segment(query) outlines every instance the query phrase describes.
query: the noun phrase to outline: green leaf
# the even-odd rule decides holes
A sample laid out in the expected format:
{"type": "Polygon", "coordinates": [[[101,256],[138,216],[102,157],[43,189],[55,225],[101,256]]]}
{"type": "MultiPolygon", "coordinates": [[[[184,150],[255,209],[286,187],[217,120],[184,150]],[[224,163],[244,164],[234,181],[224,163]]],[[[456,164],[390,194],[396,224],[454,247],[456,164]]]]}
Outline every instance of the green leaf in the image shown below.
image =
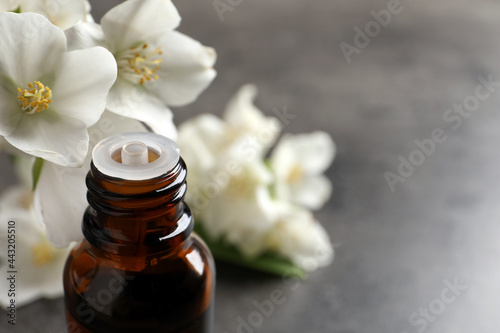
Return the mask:
{"type": "Polygon", "coordinates": [[[307,276],[307,273],[301,268],[290,261],[275,254],[270,252],[268,252],[256,258],[248,258],[243,255],[234,247],[226,244],[220,241],[213,241],[206,233],[200,223],[196,223],[194,228],[196,233],[205,241],[215,258],[221,260],[234,264],[246,267],[251,269],[268,273],[286,278],[296,277],[304,280],[307,276]]]}
{"type": "Polygon", "coordinates": [[[34,163],[33,166],[32,171],[33,187],[33,191],[36,189],[41,173],[44,163],[44,160],[41,158],[37,158],[34,163]]]}
{"type": "Polygon", "coordinates": [[[18,6],[17,8],[11,11],[11,12],[16,13],[21,13],[21,6],[18,6]]]}

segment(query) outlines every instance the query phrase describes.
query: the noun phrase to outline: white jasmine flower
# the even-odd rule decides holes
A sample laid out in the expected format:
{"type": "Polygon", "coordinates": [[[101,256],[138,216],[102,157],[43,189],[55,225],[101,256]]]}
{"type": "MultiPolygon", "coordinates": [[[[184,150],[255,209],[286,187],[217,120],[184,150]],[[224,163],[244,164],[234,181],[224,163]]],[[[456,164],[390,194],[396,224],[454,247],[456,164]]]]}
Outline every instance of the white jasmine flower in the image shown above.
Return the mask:
{"type": "Polygon", "coordinates": [[[229,101],[223,114],[223,118],[230,129],[229,136],[236,138],[245,135],[250,137],[255,148],[259,150],[259,154],[265,154],[270,146],[274,144],[281,131],[281,126],[277,118],[271,117],[266,117],[253,103],[257,93],[257,89],[255,85],[247,84],[240,88],[236,94],[229,101]]]}
{"type": "Polygon", "coordinates": [[[47,0],[1,0],[6,3],[0,3],[0,11],[8,11],[16,9],[20,7],[22,12],[32,12],[44,15],[46,17],[55,25],[64,30],[76,24],[77,22],[85,20],[90,14],[90,3],[86,0],[67,0],[63,1],[47,0]]]}
{"type": "Polygon", "coordinates": [[[198,199],[211,198],[206,207],[198,206],[200,201],[196,201],[191,204],[201,220],[207,233],[214,239],[220,239],[236,247],[245,255],[249,257],[255,257],[262,253],[266,250],[266,236],[272,228],[275,222],[275,208],[267,186],[272,182],[271,175],[262,162],[257,159],[249,161],[242,159],[238,161],[240,171],[229,176],[226,182],[222,183],[220,179],[207,177],[205,184],[202,188],[197,190],[194,194],[200,196],[198,199]]]}
{"type": "Polygon", "coordinates": [[[329,167],[333,160],[335,155],[335,144],[327,133],[323,132],[315,132],[310,134],[294,135],[285,135],[275,148],[270,158],[271,166],[276,178],[275,191],[276,196],[279,200],[288,201],[303,205],[311,209],[317,209],[321,208],[331,195],[332,187],[330,181],[322,173],[329,167]]]}
{"type": "Polygon", "coordinates": [[[146,131],[144,127],[139,121],[119,116],[109,112],[105,112],[97,124],[89,128],[90,140],[90,147],[82,168],[69,168],[46,162],[43,167],[39,182],[35,192],[35,207],[47,229],[47,236],[51,244],[57,247],[64,247],[73,241],[80,241],[83,237],[81,226],[83,214],[88,205],[86,198],[87,189],[85,179],[90,167],[92,149],[98,142],[107,137],[124,132],[133,132],[146,131]]]}
{"type": "Polygon", "coordinates": [[[263,159],[269,147],[275,140],[281,129],[277,119],[266,116],[252,104],[256,94],[256,88],[252,85],[244,85],[227,104],[222,120],[210,114],[204,114],[187,121],[180,125],[178,143],[181,149],[182,155],[188,166],[188,183],[190,187],[186,199],[204,226],[208,234],[214,239],[220,239],[235,246],[245,255],[255,257],[266,250],[266,237],[275,222],[275,208],[268,188],[272,184],[273,176],[265,165],[263,159]]]}
{"type": "Polygon", "coordinates": [[[159,134],[170,133],[174,127],[172,121],[172,114],[168,106],[181,106],[193,102],[197,97],[210,83],[216,74],[213,68],[216,57],[214,50],[174,30],[180,24],[180,16],[170,0],[128,0],[110,10],[101,20],[102,34],[98,31],[99,25],[80,24],[67,31],[72,48],[83,48],[92,45],[102,45],[108,48],[114,55],[118,64],[118,79],[108,95],[107,109],[120,115],[143,121],[159,134]]]}
{"type": "Polygon", "coordinates": [[[179,134],[177,142],[181,150],[182,157],[187,164],[188,168],[188,183],[192,191],[188,191],[186,195],[188,202],[194,194],[194,190],[202,188],[206,180],[208,173],[215,168],[218,157],[222,151],[222,147],[226,144],[227,125],[219,118],[211,114],[203,114],[185,122],[179,126],[179,134]]]}
{"type": "Polygon", "coordinates": [[[93,17],[91,13],[91,9],[92,9],[90,2],[88,0],[84,0],[84,2],[85,10],[84,8],[85,13],[84,17],[81,20],[81,22],[95,22],[93,17]]]}
{"type": "MultiPolygon", "coordinates": [[[[29,188],[16,187],[6,191],[0,198],[0,219],[2,223],[0,230],[0,245],[2,249],[0,253],[0,268],[2,272],[13,270],[18,272],[16,276],[16,306],[22,306],[42,297],[51,298],[62,297],[63,291],[62,271],[70,248],[62,249],[57,249],[51,246],[47,240],[44,228],[39,222],[32,207],[33,194],[29,188]],[[7,234],[8,221],[15,221],[15,255],[14,270],[10,266],[8,249],[7,236],[14,233],[7,234]]],[[[0,305],[4,307],[8,306],[10,301],[7,292],[0,293],[0,305]]],[[[0,289],[5,291],[9,289],[10,281],[5,278],[0,279],[0,289]]]]}
{"type": "Polygon", "coordinates": [[[11,13],[0,13],[0,133],[11,145],[28,154],[65,166],[81,166],[86,155],[87,150],[76,151],[73,147],[79,145],[88,147],[89,138],[86,128],[97,122],[105,107],[106,95],[116,78],[116,64],[111,54],[106,50],[100,47],[70,52],[66,52],[66,39],[64,33],[41,15],[32,13],[15,14],[11,13]]]}
{"type": "Polygon", "coordinates": [[[319,132],[308,135],[284,137],[274,152],[271,163],[271,171],[264,163],[264,158],[269,148],[275,141],[281,129],[278,119],[266,116],[252,104],[256,94],[256,88],[250,84],[240,89],[227,105],[222,120],[210,114],[203,114],[180,124],[178,144],[188,167],[188,179],[189,189],[186,200],[209,237],[233,246],[247,257],[254,258],[268,251],[279,254],[306,270],[311,271],[331,263],[333,250],[326,232],[309,211],[288,202],[291,200],[316,207],[326,200],[330,192],[329,181],[321,175],[332,161],[335,148],[328,134],[319,132]],[[270,191],[275,185],[278,196],[273,198],[270,191]],[[302,198],[301,190],[314,198],[302,198]],[[312,194],[311,184],[317,187],[312,194]]]}
{"type": "Polygon", "coordinates": [[[334,251],[328,235],[320,223],[314,219],[313,215],[310,211],[285,203],[281,203],[279,208],[280,214],[274,227],[268,236],[267,240],[269,249],[284,256],[300,267],[307,271],[313,271],[321,267],[329,265],[333,259],[334,251]]]}
{"type": "Polygon", "coordinates": [[[237,164],[244,160],[262,159],[268,149],[274,142],[280,131],[280,126],[278,120],[272,117],[265,117],[263,113],[252,104],[257,92],[255,85],[244,85],[231,99],[224,110],[223,120],[211,114],[202,114],[182,123],[179,127],[179,136],[177,141],[181,149],[183,157],[189,168],[188,179],[191,187],[196,188],[204,184],[204,175],[210,172],[217,173],[217,162],[221,168],[225,169],[228,167],[220,164],[221,157],[229,152],[233,155],[230,160],[237,164]]]}

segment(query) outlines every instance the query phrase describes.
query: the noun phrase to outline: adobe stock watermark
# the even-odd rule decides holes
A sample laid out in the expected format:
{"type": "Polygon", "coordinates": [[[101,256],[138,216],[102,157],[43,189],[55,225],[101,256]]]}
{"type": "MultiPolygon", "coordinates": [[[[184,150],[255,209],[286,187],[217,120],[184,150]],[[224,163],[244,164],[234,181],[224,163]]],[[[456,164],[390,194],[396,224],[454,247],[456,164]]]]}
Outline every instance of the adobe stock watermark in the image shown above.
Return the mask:
{"type": "MultiPolygon", "coordinates": [[[[25,22],[21,27],[21,35],[17,35],[7,34],[6,37],[9,41],[9,45],[18,46],[16,45],[30,43],[33,39],[37,37],[41,28],[47,24],[47,20],[40,16],[33,16],[30,20],[25,22]]],[[[42,5],[42,1],[37,2],[38,12],[43,14],[45,17],[52,18],[58,14],[62,9],[63,6],[72,5],[75,3],[71,4],[72,0],[48,0],[43,3],[42,5]]],[[[22,11],[22,5],[21,8],[22,11]]]]}
{"type": "MultiPolygon", "coordinates": [[[[404,7],[401,0],[389,0],[385,8],[378,11],[372,10],[369,14],[374,18],[364,25],[364,30],[356,25],[353,29],[355,33],[352,44],[342,41],[339,46],[348,64],[352,63],[352,56],[355,54],[359,54],[371,43],[372,39],[380,35],[383,29],[384,28],[388,27],[391,22],[394,15],[398,15],[403,11],[404,7]]],[[[409,1],[413,0],[406,0],[409,1]]]]}
{"type": "MultiPolygon", "coordinates": [[[[105,287],[101,289],[92,297],[88,295],[82,297],[85,299],[76,307],[76,313],[85,323],[91,323],[94,319],[96,314],[95,310],[110,316],[112,315],[111,310],[108,306],[121,294],[123,289],[135,278],[121,274],[117,270],[113,269],[111,272],[111,277],[105,287]]],[[[79,327],[76,323],[72,322],[68,324],[68,333],[80,333],[81,331],[79,327]]]]}
{"type": "Polygon", "coordinates": [[[33,16],[30,20],[26,21],[20,28],[20,35],[10,34],[5,34],[6,40],[5,42],[14,47],[16,47],[21,44],[28,44],[32,43],[33,39],[37,38],[38,34],[42,27],[43,27],[47,24],[46,20],[41,16],[33,16]]]}
{"type": "Polygon", "coordinates": [[[234,11],[235,8],[242,4],[244,0],[214,0],[212,3],[215,10],[221,22],[224,21],[224,15],[226,12],[230,12],[234,11]]]}
{"type": "MultiPolygon", "coordinates": [[[[469,287],[466,283],[460,282],[458,278],[456,278],[452,281],[448,280],[449,279],[443,281],[444,287],[441,291],[438,297],[433,299],[425,306],[420,307],[418,310],[410,314],[408,318],[408,323],[419,333],[425,332],[429,326],[437,320],[446,310],[449,307],[458,300],[469,287]]],[[[410,333],[407,330],[400,333],[410,333]]]]}
{"type": "Polygon", "coordinates": [[[73,6],[75,5],[73,0],[50,0],[48,1],[40,2],[38,6],[38,10],[43,13],[47,17],[53,17],[57,15],[63,8],[61,7],[68,6],[73,6]]]}
{"type": "Polygon", "coordinates": [[[225,189],[229,186],[231,179],[240,175],[243,171],[243,166],[244,162],[249,161],[255,158],[259,152],[261,146],[265,145],[281,131],[284,127],[288,125],[298,116],[288,112],[287,107],[285,106],[280,110],[275,107],[272,111],[277,120],[267,127],[263,127],[251,137],[239,143],[236,149],[239,156],[244,156],[240,159],[230,159],[218,169],[212,171],[209,175],[212,181],[206,181],[202,188],[191,190],[192,196],[190,202],[190,207],[194,215],[199,213],[208,206],[210,200],[216,197],[225,189]]]}
{"type": "MultiPolygon", "coordinates": [[[[252,301],[252,311],[244,315],[241,315],[236,318],[236,333],[254,333],[275,313],[278,308],[286,303],[290,299],[287,293],[292,293],[298,291],[302,286],[303,281],[299,278],[288,273],[284,273],[281,280],[285,283],[285,287],[272,290],[267,298],[263,300],[256,300],[252,301]]],[[[308,270],[314,270],[329,258],[331,249],[327,248],[323,245],[318,245],[315,250],[313,255],[307,262],[308,270]]],[[[338,244],[334,244],[335,248],[339,246],[338,244]]]]}
{"type": "MultiPolygon", "coordinates": [[[[416,147],[405,157],[399,154],[398,159],[399,163],[396,172],[386,171],[384,177],[388,185],[391,192],[395,192],[397,183],[403,183],[415,172],[416,168],[424,164],[428,158],[436,152],[439,145],[443,144],[448,140],[448,136],[443,128],[438,127],[432,130],[429,137],[421,140],[414,140],[416,147]]],[[[500,81],[494,81],[491,73],[487,78],[480,76],[478,78],[479,83],[476,87],[473,94],[469,95],[460,103],[456,103],[450,108],[443,113],[443,121],[454,131],[461,127],[464,120],[470,118],[474,112],[478,111],[482,101],[483,102],[492,96],[500,85],[500,81]]]]}

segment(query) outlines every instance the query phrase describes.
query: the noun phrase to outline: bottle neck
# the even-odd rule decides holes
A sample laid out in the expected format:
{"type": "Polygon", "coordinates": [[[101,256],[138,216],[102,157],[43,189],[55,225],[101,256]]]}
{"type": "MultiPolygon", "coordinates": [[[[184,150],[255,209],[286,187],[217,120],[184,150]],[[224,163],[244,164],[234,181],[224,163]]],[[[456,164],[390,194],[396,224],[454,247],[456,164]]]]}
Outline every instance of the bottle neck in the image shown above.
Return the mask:
{"type": "Polygon", "coordinates": [[[83,233],[88,242],[97,248],[113,254],[131,256],[149,255],[177,247],[188,238],[193,228],[193,222],[190,211],[183,199],[187,188],[186,181],[187,170],[184,162],[181,158],[178,164],[170,171],[160,177],[144,180],[128,180],[109,177],[98,170],[93,163],[86,179],[89,207],[85,214],[82,225],[83,233]]]}

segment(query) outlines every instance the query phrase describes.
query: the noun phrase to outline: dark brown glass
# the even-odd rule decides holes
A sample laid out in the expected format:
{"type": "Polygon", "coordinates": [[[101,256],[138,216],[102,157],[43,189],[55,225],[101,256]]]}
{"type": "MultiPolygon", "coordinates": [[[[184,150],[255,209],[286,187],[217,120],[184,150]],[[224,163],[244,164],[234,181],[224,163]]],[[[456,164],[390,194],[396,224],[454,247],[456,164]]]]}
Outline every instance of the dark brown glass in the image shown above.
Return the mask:
{"type": "Polygon", "coordinates": [[[215,269],[212,256],[203,241],[193,233],[193,221],[189,208],[183,201],[186,190],[186,166],[181,158],[176,167],[165,175],[154,179],[135,181],[112,178],[103,174],[92,164],[86,180],[88,189],[87,197],[89,204],[83,219],[82,228],[85,239],[73,249],[67,261],[64,272],[64,282],[68,333],[111,333],[115,332],[126,333],[208,333],[213,331],[213,298],[215,283],[215,269]]]}

